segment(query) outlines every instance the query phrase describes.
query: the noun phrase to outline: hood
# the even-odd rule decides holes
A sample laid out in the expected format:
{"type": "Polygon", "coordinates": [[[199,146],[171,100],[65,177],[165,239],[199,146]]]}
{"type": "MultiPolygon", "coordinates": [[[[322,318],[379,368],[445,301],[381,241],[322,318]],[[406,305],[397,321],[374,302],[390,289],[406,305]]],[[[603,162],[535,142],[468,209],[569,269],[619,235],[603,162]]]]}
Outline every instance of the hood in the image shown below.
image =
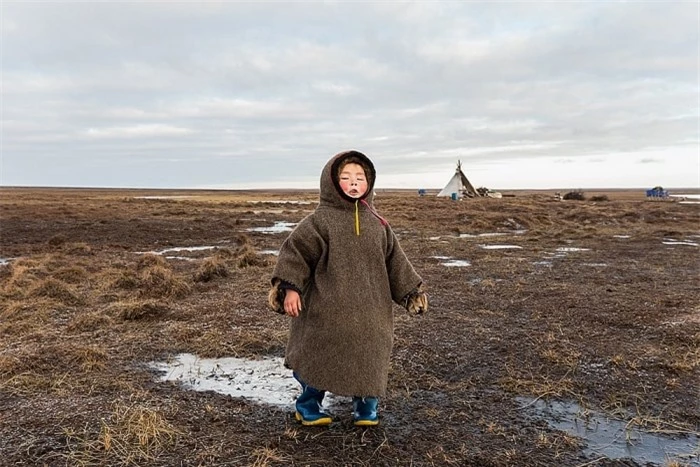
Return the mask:
{"type": "Polygon", "coordinates": [[[361,159],[369,170],[367,174],[368,188],[364,196],[358,199],[363,200],[371,206],[373,203],[374,189],[374,185],[376,178],[376,172],[373,164],[367,156],[355,150],[350,150],[339,153],[329,160],[322,171],[320,183],[320,206],[328,206],[351,210],[355,210],[355,199],[348,196],[344,193],[340,187],[338,178],[337,169],[345,159],[351,156],[361,159]]]}

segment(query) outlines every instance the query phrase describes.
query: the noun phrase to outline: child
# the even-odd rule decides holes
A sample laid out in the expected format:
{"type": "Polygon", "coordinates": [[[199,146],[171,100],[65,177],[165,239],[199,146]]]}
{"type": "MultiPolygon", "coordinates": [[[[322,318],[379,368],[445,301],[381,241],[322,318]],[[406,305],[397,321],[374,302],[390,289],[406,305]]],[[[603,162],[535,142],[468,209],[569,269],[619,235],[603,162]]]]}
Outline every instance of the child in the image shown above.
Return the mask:
{"type": "Polygon", "coordinates": [[[273,275],[269,301],[272,308],[293,318],[286,353],[285,363],[302,386],[302,392],[296,401],[296,418],[304,425],[327,425],[333,420],[320,409],[326,390],[338,395],[353,396],[353,417],[355,426],[369,426],[378,425],[378,396],[385,395],[393,337],[392,300],[406,307],[409,312],[418,314],[427,310],[427,295],[420,289],[422,281],[406,257],[389,225],[372,207],[375,168],[368,157],[358,151],[347,151],[334,156],[323,168],[320,185],[320,201],[315,211],[303,219],[283,243],[273,275]]]}

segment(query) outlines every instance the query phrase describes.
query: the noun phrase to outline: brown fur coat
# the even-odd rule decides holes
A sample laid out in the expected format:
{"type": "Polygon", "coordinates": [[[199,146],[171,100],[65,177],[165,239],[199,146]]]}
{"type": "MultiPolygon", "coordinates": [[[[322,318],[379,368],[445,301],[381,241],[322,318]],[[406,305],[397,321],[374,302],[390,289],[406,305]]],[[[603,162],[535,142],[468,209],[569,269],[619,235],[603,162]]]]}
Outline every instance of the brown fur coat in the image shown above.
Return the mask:
{"type": "Polygon", "coordinates": [[[372,204],[375,175],[373,164],[367,157],[355,150],[335,155],[323,169],[320,186],[320,202],[315,211],[303,219],[282,245],[272,279],[273,283],[283,280],[302,290],[302,310],[299,317],[292,319],[289,339],[286,351],[286,363],[309,385],[338,395],[359,396],[380,396],[386,393],[390,356],[393,344],[393,324],[392,301],[400,304],[404,297],[423,282],[406,257],[389,225],[369,209],[372,204]],[[345,195],[337,183],[337,168],[342,160],[350,155],[361,156],[370,169],[368,191],[364,198],[368,206],[358,201],[359,221],[359,236],[356,229],[355,201],[345,195]]]}

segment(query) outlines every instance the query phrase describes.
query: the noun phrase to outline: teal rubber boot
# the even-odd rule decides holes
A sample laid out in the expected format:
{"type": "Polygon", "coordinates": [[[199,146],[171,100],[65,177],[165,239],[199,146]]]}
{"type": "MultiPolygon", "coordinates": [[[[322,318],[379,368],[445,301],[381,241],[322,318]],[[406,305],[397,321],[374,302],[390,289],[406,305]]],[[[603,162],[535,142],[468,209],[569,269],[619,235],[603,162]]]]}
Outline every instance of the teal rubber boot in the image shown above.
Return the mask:
{"type": "Polygon", "coordinates": [[[379,424],[378,409],[378,398],[374,397],[364,397],[364,398],[355,396],[353,399],[353,418],[355,426],[375,426],[379,424]]]}
{"type": "Polygon", "coordinates": [[[302,385],[302,392],[296,400],[295,405],[296,411],[295,416],[296,420],[301,422],[303,426],[320,426],[329,425],[332,421],[331,417],[324,413],[322,407],[322,402],[325,395],[325,391],[319,390],[308,385],[304,381],[300,379],[296,373],[293,373],[294,378],[302,385]]]}

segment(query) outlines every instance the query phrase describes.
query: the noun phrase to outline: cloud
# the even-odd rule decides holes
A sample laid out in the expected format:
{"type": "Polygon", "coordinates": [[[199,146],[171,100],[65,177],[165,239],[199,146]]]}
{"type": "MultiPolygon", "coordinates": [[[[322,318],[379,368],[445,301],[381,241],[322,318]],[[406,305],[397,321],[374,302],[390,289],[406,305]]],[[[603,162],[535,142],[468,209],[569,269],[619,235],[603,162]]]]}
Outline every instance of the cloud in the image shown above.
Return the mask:
{"type": "MultiPolygon", "coordinates": [[[[697,9],[689,3],[501,3],[448,2],[444,3],[263,3],[206,2],[202,4],[153,1],[128,3],[8,3],[3,5],[2,130],[3,144],[2,183],[67,184],[102,179],[106,169],[112,184],[136,184],[131,168],[135,164],[157,176],[159,160],[176,160],[170,180],[179,187],[191,183],[192,173],[201,173],[201,183],[225,184],[230,169],[253,184],[271,182],[269,167],[285,167],[285,180],[312,179],[329,156],[347,147],[363,150],[390,170],[412,175],[452,169],[456,160],[493,169],[525,160],[540,167],[557,161],[609,163],[630,154],[666,149],[666,153],[700,150],[697,9]],[[100,162],[99,172],[82,169],[63,173],[35,170],[29,175],[18,172],[52,159],[79,164],[81,159],[100,162]],[[176,166],[183,161],[196,161],[203,167],[176,166]]],[[[694,171],[679,167],[671,176],[687,185],[694,171]]]]}

